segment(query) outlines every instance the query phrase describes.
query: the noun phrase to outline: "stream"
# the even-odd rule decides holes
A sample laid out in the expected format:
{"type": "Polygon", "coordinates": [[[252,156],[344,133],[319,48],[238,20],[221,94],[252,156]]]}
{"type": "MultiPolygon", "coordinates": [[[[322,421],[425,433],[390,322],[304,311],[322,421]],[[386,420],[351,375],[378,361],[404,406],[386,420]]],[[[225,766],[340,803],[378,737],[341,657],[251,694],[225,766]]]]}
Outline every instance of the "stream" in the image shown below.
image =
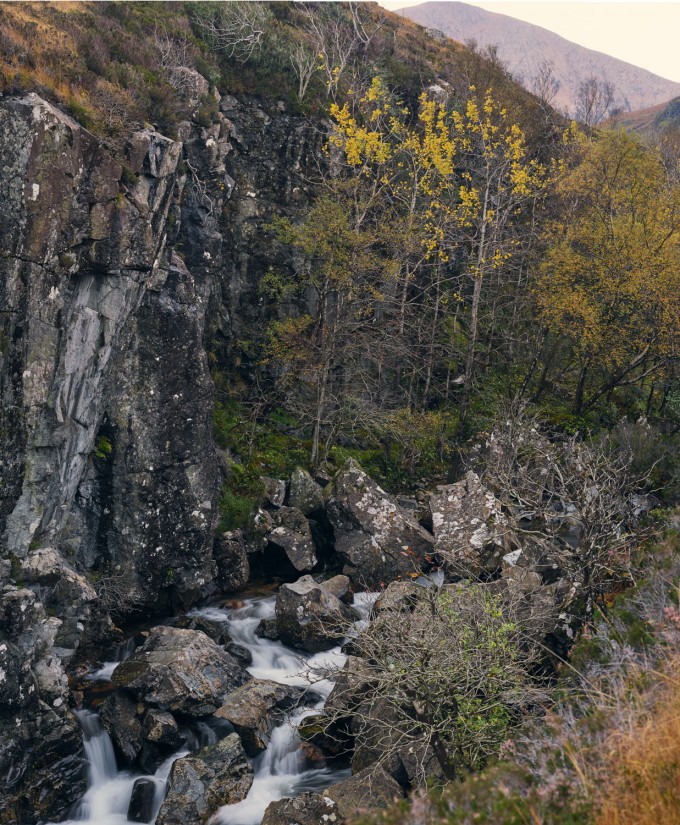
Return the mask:
{"type": "MultiPolygon", "coordinates": [[[[297,728],[303,718],[320,710],[334,684],[327,680],[314,680],[312,688],[316,702],[298,710],[272,731],[270,742],[265,751],[253,759],[254,782],[246,798],[238,804],[223,806],[211,820],[211,825],[259,825],[270,802],[310,791],[319,791],[349,776],[351,770],[331,767],[310,768],[301,749],[297,728]]],[[[112,743],[95,712],[88,710],[74,711],[83,730],[85,754],[88,762],[88,790],[64,825],[125,825],[134,782],[141,777],[151,778],[156,783],[154,822],[165,796],[167,781],[173,762],[189,753],[188,749],[178,751],[161,764],[153,776],[118,769],[112,743]]],[[[346,658],[339,647],[312,655],[289,648],[278,642],[258,637],[254,632],[261,619],[274,617],[276,596],[247,598],[238,609],[226,609],[210,606],[193,610],[189,615],[202,617],[225,625],[232,640],[248,649],[252,656],[252,665],[247,668],[253,677],[301,687],[310,687],[310,672],[327,665],[342,666],[346,658]]],[[[118,661],[106,663],[87,677],[93,681],[109,681],[116,666],[134,651],[134,643],[128,642],[117,650],[118,661]]],[[[206,724],[198,723],[199,733],[191,743],[193,749],[214,743],[219,735],[206,724]]],[[[365,622],[377,594],[361,593],[354,596],[354,605],[365,622]]]]}

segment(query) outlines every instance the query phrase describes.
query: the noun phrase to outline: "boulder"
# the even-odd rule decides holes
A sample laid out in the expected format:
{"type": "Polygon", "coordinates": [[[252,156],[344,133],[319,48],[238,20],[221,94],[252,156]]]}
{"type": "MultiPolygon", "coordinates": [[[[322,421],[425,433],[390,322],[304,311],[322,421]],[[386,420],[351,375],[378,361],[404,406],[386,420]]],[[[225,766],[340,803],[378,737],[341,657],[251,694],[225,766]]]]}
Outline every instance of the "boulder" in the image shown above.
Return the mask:
{"type": "Polygon", "coordinates": [[[362,703],[372,683],[372,671],[368,664],[361,658],[350,655],[347,659],[324,706],[325,713],[337,717],[344,714],[350,716],[352,711],[362,703]]]}
{"type": "Polygon", "coordinates": [[[227,639],[227,630],[228,624],[226,620],[223,622],[210,620],[200,615],[185,615],[179,617],[175,625],[176,628],[185,629],[196,630],[203,633],[219,645],[224,644],[227,639]]]}
{"type": "Polygon", "coordinates": [[[311,576],[304,576],[294,583],[282,585],[278,592],[275,610],[279,639],[285,644],[311,652],[316,652],[332,647],[342,640],[347,633],[348,625],[358,618],[358,614],[321,585],[317,584],[311,576]]]}
{"type": "Polygon", "coordinates": [[[101,706],[100,711],[100,719],[110,736],[116,751],[122,762],[128,766],[133,766],[142,748],[143,741],[142,730],[142,722],[137,713],[137,705],[125,693],[118,691],[108,696],[101,706]]]}
{"type": "Polygon", "coordinates": [[[508,520],[502,510],[501,503],[483,485],[478,475],[470,470],[462,480],[454,484],[438,486],[430,498],[430,506],[436,551],[444,560],[449,573],[456,576],[471,577],[484,576],[495,572],[500,568],[503,558],[512,548],[512,533],[508,520]]]}
{"type": "Polygon", "coordinates": [[[214,715],[229,721],[240,736],[244,748],[248,756],[254,757],[267,747],[272,729],[282,718],[282,709],[290,707],[301,693],[300,689],[267,680],[253,679],[229,694],[214,715]]]}
{"type": "Polygon", "coordinates": [[[142,736],[147,741],[172,750],[179,748],[182,738],[176,721],[170,712],[153,709],[149,709],[144,716],[142,724],[142,736]]]}
{"type": "Polygon", "coordinates": [[[350,581],[348,576],[342,575],[337,575],[329,579],[324,581],[320,584],[325,590],[340,599],[344,599],[348,594],[350,586],[350,581]]]}
{"type": "Polygon", "coordinates": [[[305,516],[309,516],[310,514],[323,509],[324,504],[322,490],[307,471],[299,467],[292,473],[289,485],[288,500],[288,506],[299,509],[305,516]]]}
{"type": "Polygon", "coordinates": [[[217,535],[215,539],[213,555],[216,564],[217,576],[217,583],[222,592],[232,592],[242,589],[247,584],[250,574],[249,558],[242,530],[235,530],[217,535]]]}
{"type": "Polygon", "coordinates": [[[255,630],[256,636],[273,640],[277,640],[279,636],[277,621],[275,617],[262,618],[255,630]]]}
{"type": "Polygon", "coordinates": [[[427,591],[422,587],[410,581],[396,581],[390,583],[376,601],[373,608],[374,613],[378,614],[384,611],[397,611],[410,610],[426,595],[427,591]]]}
{"type": "Polygon", "coordinates": [[[233,733],[215,744],[200,750],[174,762],[169,776],[167,793],[156,820],[156,825],[203,825],[222,805],[233,804],[245,798],[253,782],[253,770],[242,747],[238,734],[233,733]]]}
{"type": "Polygon", "coordinates": [[[336,802],[338,816],[348,819],[372,810],[387,807],[403,797],[404,793],[397,781],[380,766],[366,768],[353,776],[326,789],[322,794],[336,802]]]}
{"type": "Polygon", "coordinates": [[[335,550],[344,562],[343,572],[350,577],[354,585],[366,589],[377,589],[383,583],[401,575],[408,575],[421,569],[427,555],[433,551],[434,539],[417,521],[414,513],[401,507],[351,459],[325,491],[326,509],[335,537],[335,550]]]}
{"type": "Polygon", "coordinates": [[[266,501],[276,508],[280,507],[284,504],[286,493],[286,483],[282,480],[265,477],[261,477],[263,488],[264,497],[266,501]]]}
{"type": "Polygon", "coordinates": [[[230,641],[225,644],[226,651],[231,655],[245,668],[249,667],[252,663],[252,653],[247,647],[236,642],[230,641]]]}
{"type": "Polygon", "coordinates": [[[316,550],[309,523],[301,510],[294,507],[281,507],[274,517],[274,527],[266,537],[269,542],[282,549],[295,569],[299,572],[308,571],[315,567],[317,563],[316,550]]]}
{"type": "Polygon", "coordinates": [[[305,793],[293,799],[283,799],[270,803],[265,812],[261,825],[335,825],[339,824],[337,805],[330,797],[315,793],[305,793]]]}
{"type": "Polygon", "coordinates": [[[156,784],[151,778],[141,778],[136,780],[133,786],[131,797],[127,813],[127,819],[132,822],[141,823],[151,823],[154,817],[155,803],[156,784]]]}
{"type": "Polygon", "coordinates": [[[196,716],[210,715],[221,705],[224,697],[251,678],[247,671],[229,654],[218,646],[202,632],[161,626],[152,628],[146,642],[127,660],[119,665],[113,673],[112,682],[118,687],[125,687],[139,699],[160,709],[196,716]]]}

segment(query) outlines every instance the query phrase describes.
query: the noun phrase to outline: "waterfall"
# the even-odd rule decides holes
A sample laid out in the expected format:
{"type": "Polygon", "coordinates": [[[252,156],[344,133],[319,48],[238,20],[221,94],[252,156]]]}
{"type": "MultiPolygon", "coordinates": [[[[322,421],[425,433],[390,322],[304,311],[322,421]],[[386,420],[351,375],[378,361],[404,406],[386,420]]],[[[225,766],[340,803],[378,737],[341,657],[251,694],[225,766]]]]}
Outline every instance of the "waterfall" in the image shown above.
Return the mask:
{"type": "MultiPolygon", "coordinates": [[[[253,760],[254,782],[245,800],[233,805],[223,806],[211,821],[211,825],[259,825],[269,803],[287,797],[294,797],[307,791],[320,791],[350,775],[350,769],[308,767],[303,753],[297,727],[305,716],[319,712],[333,686],[332,681],[315,681],[312,689],[321,699],[313,705],[298,711],[289,720],[273,729],[268,747],[253,760]]],[[[255,631],[260,620],[274,616],[275,597],[250,600],[241,608],[230,612],[208,608],[195,613],[227,624],[230,638],[248,649],[252,656],[252,663],[248,670],[255,678],[268,679],[290,685],[310,687],[309,672],[329,665],[342,666],[346,658],[338,647],[328,651],[311,655],[291,650],[280,643],[256,636],[255,631]]],[[[356,594],[354,606],[366,620],[377,594],[356,594]]]]}
{"type": "MultiPolygon", "coordinates": [[[[253,760],[254,782],[248,796],[240,803],[222,807],[211,821],[216,825],[259,825],[269,803],[285,797],[293,797],[308,791],[319,791],[349,776],[350,770],[325,767],[308,767],[296,729],[304,717],[320,711],[334,684],[326,680],[313,682],[314,695],[319,698],[315,703],[297,711],[286,721],[273,729],[268,747],[253,760]]],[[[143,775],[156,783],[155,807],[156,816],[165,796],[167,780],[174,761],[190,752],[186,749],[169,757],[152,776],[118,770],[111,740],[94,711],[74,711],[84,733],[84,748],[89,770],[89,787],[69,821],[60,825],[130,825],[127,814],[134,783],[143,775]]],[[[252,664],[248,669],[252,676],[294,686],[310,687],[309,672],[327,665],[342,666],[346,658],[339,648],[311,655],[290,649],[279,642],[258,637],[255,632],[260,620],[274,616],[275,596],[247,600],[241,608],[228,610],[208,606],[191,613],[224,624],[232,640],[248,649],[252,656],[252,664]]],[[[194,730],[188,733],[189,745],[192,750],[213,743],[222,733],[206,720],[197,723],[194,730]]],[[[109,680],[116,666],[134,652],[134,641],[129,640],[115,650],[116,661],[108,662],[87,677],[94,680],[109,680]]],[[[365,619],[368,615],[376,594],[358,594],[353,604],[365,619]]]]}

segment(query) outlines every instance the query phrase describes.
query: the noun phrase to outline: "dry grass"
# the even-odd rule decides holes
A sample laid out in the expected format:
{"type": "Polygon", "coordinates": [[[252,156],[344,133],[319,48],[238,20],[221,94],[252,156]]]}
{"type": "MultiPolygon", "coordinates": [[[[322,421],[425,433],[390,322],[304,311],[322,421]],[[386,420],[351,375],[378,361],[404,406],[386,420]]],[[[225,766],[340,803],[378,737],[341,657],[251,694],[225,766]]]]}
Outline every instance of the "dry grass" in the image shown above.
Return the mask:
{"type": "Polygon", "coordinates": [[[667,672],[658,675],[664,684],[649,711],[628,730],[618,730],[611,736],[605,760],[604,781],[596,824],[601,825],[677,825],[680,821],[680,655],[672,661],[667,672]]]}

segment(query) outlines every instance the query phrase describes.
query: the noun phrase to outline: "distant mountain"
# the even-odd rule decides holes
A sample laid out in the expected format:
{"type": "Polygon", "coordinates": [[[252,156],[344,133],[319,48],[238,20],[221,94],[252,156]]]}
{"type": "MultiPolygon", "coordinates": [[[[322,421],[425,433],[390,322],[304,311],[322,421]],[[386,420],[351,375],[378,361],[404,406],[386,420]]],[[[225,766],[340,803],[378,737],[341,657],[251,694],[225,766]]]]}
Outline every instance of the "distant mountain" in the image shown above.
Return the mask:
{"type": "Polygon", "coordinates": [[[552,60],[554,74],[561,84],[553,103],[556,108],[576,112],[575,95],[580,83],[591,76],[614,83],[615,91],[614,105],[626,111],[645,109],[680,95],[680,84],[660,77],[646,70],[620,60],[575,44],[546,29],[502,14],[494,13],[461,2],[427,2],[420,5],[404,8],[399,13],[428,28],[439,30],[453,39],[463,42],[475,40],[480,47],[498,46],[498,55],[512,74],[530,90],[542,64],[552,60]]]}
{"type": "Polygon", "coordinates": [[[667,130],[680,128],[680,96],[672,100],[643,109],[621,114],[612,120],[612,124],[641,134],[654,135],[662,134],[667,130]]]}

